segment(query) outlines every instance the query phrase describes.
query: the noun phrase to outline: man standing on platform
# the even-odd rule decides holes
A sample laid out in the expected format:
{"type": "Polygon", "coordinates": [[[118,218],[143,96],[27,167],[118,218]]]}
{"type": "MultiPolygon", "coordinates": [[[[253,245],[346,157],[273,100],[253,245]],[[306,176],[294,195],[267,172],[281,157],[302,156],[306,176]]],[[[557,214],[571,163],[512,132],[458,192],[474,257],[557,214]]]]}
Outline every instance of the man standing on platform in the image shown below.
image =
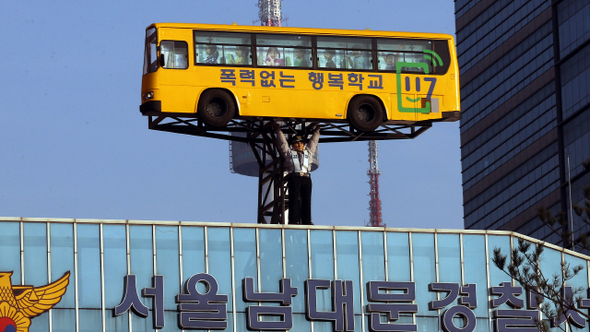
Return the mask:
{"type": "Polygon", "coordinates": [[[284,161],[285,170],[290,173],[288,179],[289,201],[289,224],[296,224],[313,225],[311,218],[311,204],[312,182],[310,176],[311,167],[313,163],[314,156],[317,151],[320,134],[320,126],[316,124],[312,137],[306,145],[304,136],[298,135],[292,136],[288,143],[278,124],[274,123],[272,125],[278,140],[277,147],[284,161]]]}

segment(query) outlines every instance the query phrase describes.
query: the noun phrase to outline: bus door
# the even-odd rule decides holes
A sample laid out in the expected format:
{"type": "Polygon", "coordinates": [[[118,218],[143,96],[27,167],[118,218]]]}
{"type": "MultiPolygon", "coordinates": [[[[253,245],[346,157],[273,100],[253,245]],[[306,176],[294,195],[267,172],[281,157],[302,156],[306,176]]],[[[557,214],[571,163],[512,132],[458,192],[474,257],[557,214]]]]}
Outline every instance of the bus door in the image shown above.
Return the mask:
{"type": "Polygon", "coordinates": [[[161,93],[166,104],[162,105],[163,110],[170,112],[191,113],[195,112],[197,92],[195,81],[195,71],[194,66],[191,66],[192,52],[188,42],[192,37],[192,31],[187,29],[165,29],[161,28],[159,32],[159,56],[158,85],[161,93]]]}

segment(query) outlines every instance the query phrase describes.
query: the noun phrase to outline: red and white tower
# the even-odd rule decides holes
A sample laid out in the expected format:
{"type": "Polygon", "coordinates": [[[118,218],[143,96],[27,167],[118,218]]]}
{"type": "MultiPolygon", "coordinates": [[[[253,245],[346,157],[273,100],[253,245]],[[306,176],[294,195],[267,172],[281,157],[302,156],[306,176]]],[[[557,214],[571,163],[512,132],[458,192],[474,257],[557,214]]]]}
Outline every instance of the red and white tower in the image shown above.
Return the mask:
{"type": "Polygon", "coordinates": [[[258,0],[259,14],[259,19],[262,26],[281,26],[281,0],[258,0]]]}
{"type": "Polygon", "coordinates": [[[382,222],[381,206],[381,202],[379,194],[379,178],[381,171],[379,170],[377,161],[378,153],[377,142],[372,139],[369,143],[369,159],[370,167],[367,173],[369,177],[370,189],[370,200],[369,204],[370,216],[370,220],[367,226],[378,227],[383,227],[387,226],[382,222]]]}

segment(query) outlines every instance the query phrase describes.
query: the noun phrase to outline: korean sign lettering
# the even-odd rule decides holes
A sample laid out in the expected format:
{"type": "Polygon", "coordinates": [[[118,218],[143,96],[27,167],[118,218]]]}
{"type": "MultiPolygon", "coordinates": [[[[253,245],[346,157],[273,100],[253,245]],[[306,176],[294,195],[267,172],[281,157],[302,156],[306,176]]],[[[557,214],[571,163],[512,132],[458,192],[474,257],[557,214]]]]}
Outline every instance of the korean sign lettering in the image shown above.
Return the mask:
{"type": "Polygon", "coordinates": [[[328,88],[335,88],[342,90],[346,87],[350,87],[360,91],[367,89],[383,90],[383,79],[382,74],[352,73],[341,73],[337,74],[313,71],[309,72],[305,81],[296,81],[295,75],[288,75],[285,71],[279,70],[262,70],[258,71],[249,69],[220,69],[220,74],[219,78],[222,83],[228,83],[235,87],[238,84],[252,87],[273,88],[307,88],[311,87],[315,90],[322,90],[328,88]]]}
{"type": "Polygon", "coordinates": [[[291,280],[285,278],[280,281],[280,293],[256,293],[254,290],[254,278],[243,278],[243,288],[244,292],[243,297],[245,302],[276,302],[281,304],[281,306],[259,306],[253,305],[247,307],[247,327],[251,330],[288,330],[292,328],[292,309],[289,305],[291,304],[291,297],[296,296],[298,292],[297,288],[291,287],[291,280]],[[265,315],[268,316],[276,316],[281,319],[278,321],[264,321],[258,318],[265,315]]]}
{"type": "Polygon", "coordinates": [[[211,275],[204,273],[199,273],[189,278],[185,285],[185,294],[178,294],[176,297],[176,302],[181,304],[178,305],[179,315],[179,327],[183,329],[225,329],[227,326],[227,317],[226,304],[229,296],[218,294],[218,285],[216,280],[211,275]],[[196,285],[200,282],[206,283],[206,292],[202,295],[198,290],[196,285]]]}
{"type": "MultiPolygon", "coordinates": [[[[402,315],[418,315],[420,309],[416,303],[416,283],[409,281],[370,281],[366,283],[367,301],[364,312],[368,317],[368,330],[374,332],[412,332],[418,330],[419,318],[410,323],[400,321],[402,315]]],[[[228,328],[228,294],[219,294],[218,282],[211,274],[199,273],[192,276],[186,281],[182,293],[175,296],[178,313],[178,328],[190,330],[222,330],[228,328]],[[199,291],[198,284],[204,285],[205,291],[199,291]]],[[[354,297],[354,286],[351,280],[306,279],[304,283],[305,316],[308,321],[332,322],[334,331],[343,332],[355,332],[354,297]],[[318,307],[318,294],[323,290],[329,290],[332,299],[331,310],[322,311],[318,307]]],[[[246,327],[252,331],[284,331],[293,328],[292,298],[300,295],[298,288],[291,286],[291,278],[280,279],[278,292],[256,292],[252,277],[242,279],[243,301],[250,304],[246,309],[246,327]]],[[[428,285],[429,292],[439,293],[438,300],[430,301],[427,310],[439,312],[440,325],[445,332],[475,332],[478,318],[473,310],[478,308],[477,285],[442,282],[433,282],[428,285]]],[[[534,291],[527,292],[528,306],[526,310],[522,287],[514,286],[508,281],[489,288],[490,299],[488,308],[492,310],[495,332],[517,331],[522,332],[538,331],[536,324],[541,317],[534,291]],[[506,303],[511,309],[498,309],[506,303]]],[[[151,311],[140,299],[135,275],[126,275],[124,279],[124,292],[122,302],[112,310],[116,317],[128,311],[146,319],[151,311]]],[[[164,328],[164,276],[153,276],[151,287],[142,288],[141,297],[152,298],[153,328],[158,329],[164,328]]],[[[553,322],[553,326],[559,326],[567,321],[580,328],[586,327],[586,319],[578,312],[570,309],[553,322]]],[[[583,299],[577,304],[579,309],[590,309],[590,299],[583,299]]],[[[572,287],[564,287],[564,296],[572,295],[572,287]]]]}
{"type": "Polygon", "coordinates": [[[352,281],[333,280],[333,281],[321,279],[309,279],[305,281],[306,295],[306,316],[309,321],[333,321],[335,331],[354,331],[354,315],[353,288],[352,281]],[[331,289],[332,295],[332,303],[333,311],[325,312],[317,310],[317,299],[316,297],[318,289],[331,289]]]}
{"type": "Polygon", "coordinates": [[[418,306],[411,303],[416,300],[415,289],[415,284],[411,282],[384,282],[370,281],[367,285],[368,290],[367,297],[370,302],[380,302],[366,305],[367,312],[370,313],[369,326],[372,331],[416,331],[416,325],[412,324],[381,323],[381,314],[387,314],[387,322],[394,322],[398,320],[400,313],[418,313],[418,306]],[[401,293],[389,292],[390,291],[401,291],[401,293]]]}

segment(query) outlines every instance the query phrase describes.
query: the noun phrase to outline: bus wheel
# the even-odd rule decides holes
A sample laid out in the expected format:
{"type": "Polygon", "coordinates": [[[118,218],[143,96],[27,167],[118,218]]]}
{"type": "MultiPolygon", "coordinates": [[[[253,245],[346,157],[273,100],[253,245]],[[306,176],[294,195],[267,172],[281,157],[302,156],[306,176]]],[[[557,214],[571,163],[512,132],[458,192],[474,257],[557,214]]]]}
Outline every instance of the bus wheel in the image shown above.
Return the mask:
{"type": "Polygon", "coordinates": [[[197,114],[204,123],[213,127],[223,127],[235,116],[235,104],[230,94],[223,90],[208,90],[203,93],[199,100],[197,114]]]}
{"type": "Polygon", "coordinates": [[[353,127],[362,132],[371,132],[378,128],[383,123],[383,110],[381,104],[375,97],[369,96],[359,96],[351,101],[348,108],[348,118],[353,127]]]}

